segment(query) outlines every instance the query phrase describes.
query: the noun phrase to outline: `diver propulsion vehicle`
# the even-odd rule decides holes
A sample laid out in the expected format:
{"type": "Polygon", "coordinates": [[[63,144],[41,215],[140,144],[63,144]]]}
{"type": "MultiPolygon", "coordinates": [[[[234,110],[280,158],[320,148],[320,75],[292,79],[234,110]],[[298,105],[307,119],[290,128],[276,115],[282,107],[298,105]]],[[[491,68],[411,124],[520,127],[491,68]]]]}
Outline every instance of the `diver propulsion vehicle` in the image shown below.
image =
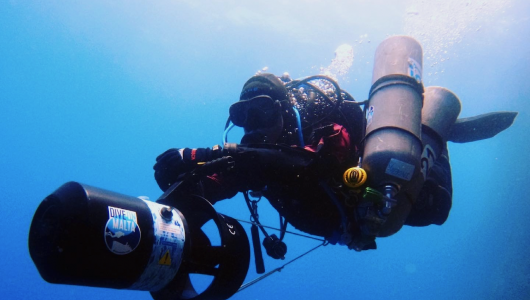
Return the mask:
{"type": "MultiPolygon", "coordinates": [[[[218,213],[205,198],[187,193],[187,186],[199,174],[195,173],[175,183],[155,202],[148,201],[75,182],[68,182],[44,199],[36,211],[30,229],[28,244],[31,257],[43,279],[51,283],[149,291],[154,299],[228,299],[240,289],[249,267],[250,253],[249,240],[242,225],[231,217],[218,213]],[[211,284],[202,292],[197,292],[190,278],[191,273],[212,276],[211,284]],[[212,242],[202,226],[211,221],[215,224],[220,240],[218,245],[212,242]]],[[[398,197],[414,198],[437,158],[445,154],[447,141],[463,143],[491,137],[509,127],[518,113],[498,112],[458,120],[461,105],[457,95],[442,87],[422,87],[422,49],[417,41],[409,37],[397,36],[385,40],[376,51],[373,79],[368,101],[365,105],[366,128],[361,166],[366,170],[366,182],[362,184],[381,192],[383,203],[382,210],[389,225],[395,217],[402,226],[401,218],[408,212],[399,206],[398,197]]],[[[215,171],[217,167],[225,167],[223,160],[208,163],[198,169],[215,171]]],[[[388,235],[397,230],[388,229],[388,235]]]]}
{"type": "Polygon", "coordinates": [[[42,278],[52,283],[123,289],[150,291],[154,299],[226,299],[233,295],[241,286],[248,270],[250,254],[248,239],[244,229],[236,220],[216,212],[208,201],[198,196],[183,201],[186,196],[179,194],[178,208],[160,204],[175,197],[183,182],[178,182],[161,197],[157,203],[74,182],[68,182],[46,197],[37,209],[31,225],[28,244],[31,256],[42,278]],[[209,286],[202,293],[197,292],[190,279],[190,274],[205,274],[213,278],[209,286]],[[220,240],[220,245],[213,245],[201,227],[211,220],[216,225],[220,240]]]}

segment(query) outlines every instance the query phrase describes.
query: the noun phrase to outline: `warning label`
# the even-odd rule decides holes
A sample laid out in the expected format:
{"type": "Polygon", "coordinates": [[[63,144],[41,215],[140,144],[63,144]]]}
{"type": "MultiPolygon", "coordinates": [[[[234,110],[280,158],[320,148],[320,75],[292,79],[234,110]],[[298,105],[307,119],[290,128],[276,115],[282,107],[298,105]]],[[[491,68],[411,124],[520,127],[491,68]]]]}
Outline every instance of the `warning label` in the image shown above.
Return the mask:
{"type": "Polygon", "coordinates": [[[163,265],[170,266],[171,264],[171,257],[170,252],[168,249],[162,256],[159,261],[159,265],[163,265]]]}

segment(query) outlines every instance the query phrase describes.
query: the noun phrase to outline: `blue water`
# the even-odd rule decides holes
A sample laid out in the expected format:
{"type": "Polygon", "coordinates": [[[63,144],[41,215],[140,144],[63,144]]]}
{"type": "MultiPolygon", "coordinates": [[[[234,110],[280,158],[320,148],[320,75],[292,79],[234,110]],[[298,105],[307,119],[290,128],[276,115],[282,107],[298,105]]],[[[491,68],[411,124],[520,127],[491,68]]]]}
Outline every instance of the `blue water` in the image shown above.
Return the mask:
{"type": "MultiPolygon", "coordinates": [[[[514,126],[492,139],[472,143],[449,145],[453,170],[454,198],[451,214],[445,225],[422,228],[404,228],[393,236],[378,240],[378,250],[358,253],[337,245],[321,248],[232,298],[242,299],[530,299],[529,171],[530,57],[530,2],[523,0],[475,1],[391,1],[334,1],[289,1],[181,1],[160,1],[146,5],[137,1],[87,1],[76,4],[58,1],[36,1],[29,3],[14,0],[0,2],[0,196],[0,299],[150,299],[149,293],[48,284],[41,279],[28,254],[27,238],[32,215],[42,199],[65,182],[73,180],[129,195],[156,198],[161,194],[153,178],[152,166],[157,155],[171,147],[205,147],[220,143],[229,105],[237,100],[244,81],[262,68],[279,75],[287,70],[293,78],[315,74],[330,64],[337,46],[346,43],[353,46],[355,58],[346,75],[340,76],[338,82],[358,100],[366,99],[370,85],[375,47],[390,34],[411,34],[424,45],[424,83],[447,87],[459,96],[463,104],[462,117],[503,110],[520,112],[514,126]]],[[[249,216],[241,196],[215,205],[220,212],[246,220],[249,216]]],[[[319,242],[288,236],[288,260],[316,246],[319,242]]],[[[265,203],[260,206],[263,223],[276,225],[277,216],[265,203]]],[[[266,260],[268,271],[282,263],[266,260]]],[[[257,276],[251,264],[248,280],[257,276]]],[[[228,138],[237,142],[237,132],[228,138]]]]}

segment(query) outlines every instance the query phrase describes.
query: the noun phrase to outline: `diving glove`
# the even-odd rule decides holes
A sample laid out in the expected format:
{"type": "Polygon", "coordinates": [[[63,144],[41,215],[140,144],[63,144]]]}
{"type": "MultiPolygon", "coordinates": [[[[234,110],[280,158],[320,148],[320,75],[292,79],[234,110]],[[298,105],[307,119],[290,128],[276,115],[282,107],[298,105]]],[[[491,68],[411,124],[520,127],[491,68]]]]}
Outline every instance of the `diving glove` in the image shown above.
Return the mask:
{"type": "Polygon", "coordinates": [[[214,146],[213,149],[207,148],[196,148],[192,149],[188,148],[172,148],[166,151],[157,157],[155,165],[153,166],[155,179],[161,190],[165,192],[171,185],[177,181],[180,175],[191,171],[196,168],[199,163],[209,161],[218,158],[222,151],[219,146],[214,146]]]}

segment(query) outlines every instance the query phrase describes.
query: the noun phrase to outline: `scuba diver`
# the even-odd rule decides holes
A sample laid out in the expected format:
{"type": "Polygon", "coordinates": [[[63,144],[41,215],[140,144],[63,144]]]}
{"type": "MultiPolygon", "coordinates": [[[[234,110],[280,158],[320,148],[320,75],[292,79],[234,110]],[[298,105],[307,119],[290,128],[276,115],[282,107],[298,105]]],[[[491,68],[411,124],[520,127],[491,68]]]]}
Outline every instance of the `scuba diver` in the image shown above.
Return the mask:
{"type": "Polygon", "coordinates": [[[227,299],[239,291],[283,268],[279,267],[242,286],[249,268],[250,244],[244,227],[235,219],[215,211],[213,204],[242,192],[251,215],[251,232],[257,274],[264,273],[261,246],[272,258],[283,259],[288,248],[283,241],[288,223],[303,232],[324,238],[318,247],[328,243],[345,245],[350,249],[361,251],[376,248],[375,238],[389,236],[399,231],[403,225],[414,226],[442,225],[447,219],[452,205],[452,183],[447,142],[466,143],[490,138],[511,126],[517,112],[493,112],[467,118],[458,118],[461,108],[460,99],[448,89],[434,86],[424,87],[422,80],[422,47],[415,39],[405,36],[393,36],[382,42],[376,50],[372,84],[367,101],[357,102],[331,78],[319,75],[293,80],[286,74],[280,77],[267,73],[253,76],[244,85],[238,101],[231,105],[222,145],[209,148],[172,148],[159,155],[153,168],[156,182],[164,192],[155,202],[75,182],[67,182],[43,200],[34,215],[28,241],[31,256],[42,277],[48,282],[55,283],[150,291],[154,299],[227,299]],[[269,234],[259,220],[257,202],[265,197],[280,215],[280,235],[269,234]],[[201,274],[213,277],[211,284],[199,294],[191,283],[190,274],[201,274]],[[214,245],[202,227],[209,221],[214,221],[221,243],[214,245]],[[227,134],[234,125],[243,128],[244,134],[239,144],[227,143],[227,134]],[[262,245],[259,236],[260,229],[265,236],[262,245]]]}
{"type": "Polygon", "coordinates": [[[369,187],[362,188],[366,174],[351,166],[359,166],[370,120],[370,112],[363,112],[359,106],[367,102],[357,102],[331,78],[320,75],[292,81],[287,73],[280,77],[265,73],[253,76],[244,84],[239,101],[231,105],[224,138],[226,147],[169,149],[157,157],[154,167],[156,181],[164,192],[183,175],[205,162],[225,156],[232,156],[236,161],[233,167],[222,173],[203,177],[194,190],[213,204],[221,200],[231,198],[239,192],[243,192],[253,218],[258,224],[256,207],[252,206],[248,195],[264,196],[280,214],[282,235],[288,222],[301,231],[324,238],[332,244],[340,243],[358,251],[376,248],[375,238],[389,236],[399,231],[403,225],[414,226],[442,225],[447,219],[452,205],[452,182],[446,140],[463,143],[488,138],[509,127],[517,113],[498,112],[465,119],[456,119],[460,109],[460,100],[447,89],[437,87],[421,88],[422,95],[434,99],[446,99],[443,105],[434,100],[424,107],[422,128],[424,143],[429,143],[429,137],[436,136],[430,144],[439,144],[436,152],[427,144],[421,162],[423,177],[417,180],[410,193],[401,193],[391,197],[369,187]],[[239,145],[226,143],[226,135],[233,125],[244,128],[244,134],[239,145]],[[436,105],[450,107],[451,120],[442,125],[433,118],[436,105]],[[344,181],[347,176],[352,176],[362,181],[355,186],[344,181]]]}
{"type": "Polygon", "coordinates": [[[244,134],[239,145],[226,148],[170,149],[157,157],[154,167],[156,181],[164,192],[183,174],[191,171],[198,163],[229,155],[237,159],[234,168],[228,172],[206,176],[200,182],[200,193],[213,204],[224,199],[231,198],[241,191],[248,200],[248,194],[264,196],[286,221],[301,231],[323,237],[332,243],[345,244],[356,250],[375,249],[374,237],[391,235],[399,230],[403,224],[419,226],[444,223],[451,207],[451,181],[450,168],[447,157],[443,156],[437,161],[419,197],[430,200],[418,201],[422,206],[407,219],[409,209],[396,210],[396,215],[387,220],[381,211],[377,202],[363,201],[359,190],[352,190],[342,182],[346,170],[358,164],[365,124],[363,112],[359,104],[331,78],[324,76],[313,76],[300,80],[291,80],[286,73],[281,78],[266,73],[251,77],[244,85],[238,102],[231,104],[229,122],[244,129],[244,134]]]}

